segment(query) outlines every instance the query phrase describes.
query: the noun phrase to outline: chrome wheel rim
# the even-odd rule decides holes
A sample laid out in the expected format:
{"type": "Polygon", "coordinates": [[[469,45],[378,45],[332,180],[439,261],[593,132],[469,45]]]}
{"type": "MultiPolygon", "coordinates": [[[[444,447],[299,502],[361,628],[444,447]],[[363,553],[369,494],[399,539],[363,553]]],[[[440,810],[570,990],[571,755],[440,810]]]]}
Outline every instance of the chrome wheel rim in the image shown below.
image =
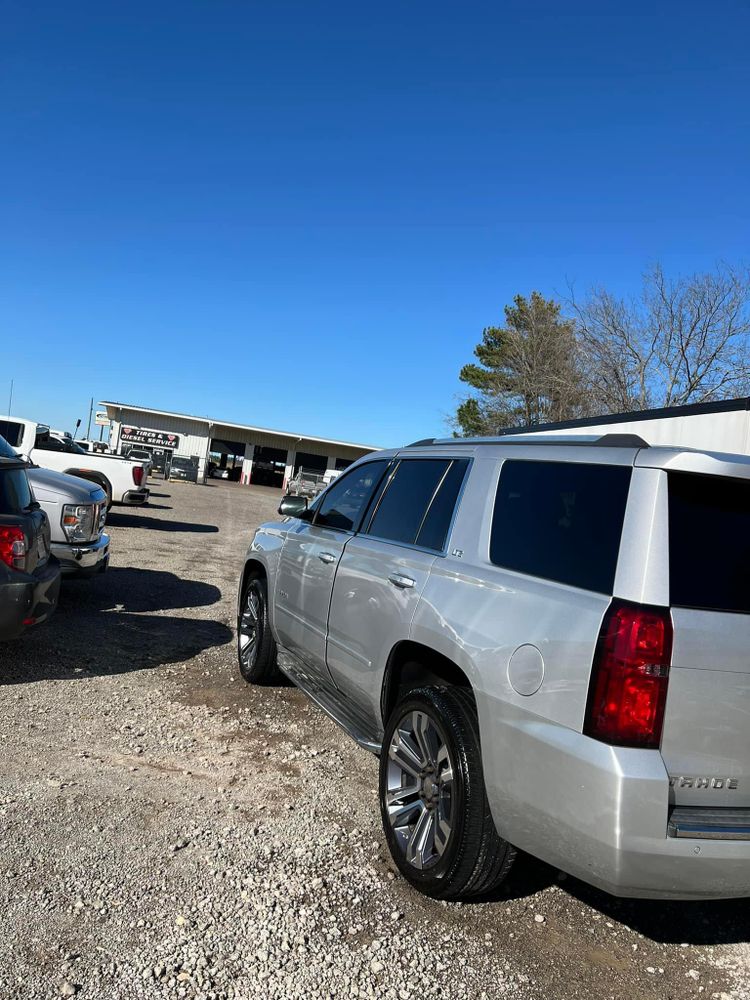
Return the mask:
{"type": "Polygon", "coordinates": [[[239,624],[239,646],[240,656],[245,667],[251,667],[256,662],[261,612],[261,599],[254,587],[249,587],[239,624]]]}
{"type": "Polygon", "coordinates": [[[455,802],[453,761],[438,724],[423,710],[413,710],[400,720],[390,740],[386,770],[386,813],[397,843],[407,863],[419,870],[431,869],[444,855],[453,831],[455,802]]]}

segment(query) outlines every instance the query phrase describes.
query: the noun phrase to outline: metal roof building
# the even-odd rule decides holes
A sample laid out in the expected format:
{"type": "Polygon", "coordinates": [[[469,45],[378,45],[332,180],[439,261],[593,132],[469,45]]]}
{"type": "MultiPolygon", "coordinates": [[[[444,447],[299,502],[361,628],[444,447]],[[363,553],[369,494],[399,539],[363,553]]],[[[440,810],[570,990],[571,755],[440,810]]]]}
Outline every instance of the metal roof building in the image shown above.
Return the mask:
{"type": "Polygon", "coordinates": [[[299,468],[321,471],[344,468],[354,460],[379,449],[373,446],[225,421],[203,416],[192,415],[150,408],[127,403],[104,400],[100,405],[105,408],[110,421],[110,446],[112,451],[122,453],[133,447],[145,448],[158,456],[165,454],[198,459],[199,480],[215,467],[229,470],[230,477],[245,483],[283,487],[299,468]]]}
{"type": "Polygon", "coordinates": [[[583,434],[596,435],[619,433],[639,434],[649,445],[673,446],[750,455],[750,397],[737,398],[615,414],[530,426],[501,429],[497,433],[502,436],[522,434],[567,435],[583,434]]]}

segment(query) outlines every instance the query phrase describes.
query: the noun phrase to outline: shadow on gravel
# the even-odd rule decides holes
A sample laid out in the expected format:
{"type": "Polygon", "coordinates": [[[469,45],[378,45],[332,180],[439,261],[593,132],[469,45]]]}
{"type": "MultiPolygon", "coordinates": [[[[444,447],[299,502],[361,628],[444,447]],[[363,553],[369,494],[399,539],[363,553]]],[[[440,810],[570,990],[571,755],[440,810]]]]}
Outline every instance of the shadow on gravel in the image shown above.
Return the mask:
{"type": "Polygon", "coordinates": [[[137,514],[125,513],[119,510],[111,509],[107,518],[107,524],[116,527],[126,527],[141,528],[167,532],[206,533],[217,533],[220,529],[215,525],[155,518],[137,514]]]}
{"type": "Polygon", "coordinates": [[[156,612],[209,607],[220,599],[220,590],[211,584],[185,579],[164,571],[128,568],[111,568],[105,575],[88,580],[64,580],[57,612],[50,621],[14,641],[0,644],[0,685],[46,679],[78,679],[88,676],[115,674],[157,667],[163,664],[185,661],[213,647],[224,645],[233,638],[232,630],[224,623],[206,618],[184,617],[156,612]]]}
{"type": "Polygon", "coordinates": [[[530,897],[557,883],[569,896],[614,921],[618,921],[655,942],[667,944],[718,945],[750,942],[750,912],[746,900],[694,901],[666,901],[617,898],[594,888],[570,876],[565,876],[553,867],[520,851],[508,877],[495,892],[464,904],[499,902],[530,897]]]}
{"type": "Polygon", "coordinates": [[[712,945],[750,942],[750,911],[745,899],[709,901],[671,901],[619,899],[569,877],[563,884],[564,889],[577,899],[612,919],[617,920],[656,942],[675,944],[712,945]]]}
{"type": "Polygon", "coordinates": [[[69,613],[99,611],[112,609],[129,612],[145,612],[204,607],[217,603],[222,596],[218,586],[200,581],[185,579],[169,571],[124,567],[110,567],[105,574],[88,579],[63,579],[58,612],[53,621],[56,623],[69,613]]]}

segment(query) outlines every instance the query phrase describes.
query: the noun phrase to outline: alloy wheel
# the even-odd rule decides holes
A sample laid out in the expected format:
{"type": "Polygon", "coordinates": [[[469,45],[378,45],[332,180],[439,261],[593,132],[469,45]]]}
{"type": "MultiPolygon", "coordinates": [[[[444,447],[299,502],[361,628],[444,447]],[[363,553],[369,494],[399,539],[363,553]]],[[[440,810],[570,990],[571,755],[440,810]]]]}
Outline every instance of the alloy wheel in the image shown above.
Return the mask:
{"type": "Polygon", "coordinates": [[[437,864],[444,855],[453,831],[455,798],[453,762],[446,741],[436,721],[424,710],[413,710],[403,717],[393,732],[388,751],[386,778],[386,811],[397,843],[408,863],[421,871],[437,864]]]}
{"type": "Polygon", "coordinates": [[[251,585],[248,589],[243,610],[239,621],[239,651],[243,665],[248,669],[252,667],[257,659],[259,638],[261,611],[261,598],[256,589],[251,585]]]}

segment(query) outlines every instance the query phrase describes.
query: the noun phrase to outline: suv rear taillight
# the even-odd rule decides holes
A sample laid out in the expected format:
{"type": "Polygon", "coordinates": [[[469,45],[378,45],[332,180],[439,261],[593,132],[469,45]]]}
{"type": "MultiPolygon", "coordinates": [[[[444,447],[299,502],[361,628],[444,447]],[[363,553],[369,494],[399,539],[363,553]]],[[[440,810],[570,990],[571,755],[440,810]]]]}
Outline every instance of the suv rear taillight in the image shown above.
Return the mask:
{"type": "Polygon", "coordinates": [[[143,466],[135,465],[137,466],[133,466],[132,472],[134,484],[139,487],[142,484],[144,476],[144,470],[143,466]]]}
{"type": "Polygon", "coordinates": [[[14,569],[24,569],[27,550],[25,534],[19,526],[0,526],[0,561],[14,569]]]}
{"type": "Polygon", "coordinates": [[[672,649],[673,629],[669,609],[613,601],[604,618],[593,663],[584,729],[586,735],[613,745],[658,749],[661,738],[672,649]]]}

